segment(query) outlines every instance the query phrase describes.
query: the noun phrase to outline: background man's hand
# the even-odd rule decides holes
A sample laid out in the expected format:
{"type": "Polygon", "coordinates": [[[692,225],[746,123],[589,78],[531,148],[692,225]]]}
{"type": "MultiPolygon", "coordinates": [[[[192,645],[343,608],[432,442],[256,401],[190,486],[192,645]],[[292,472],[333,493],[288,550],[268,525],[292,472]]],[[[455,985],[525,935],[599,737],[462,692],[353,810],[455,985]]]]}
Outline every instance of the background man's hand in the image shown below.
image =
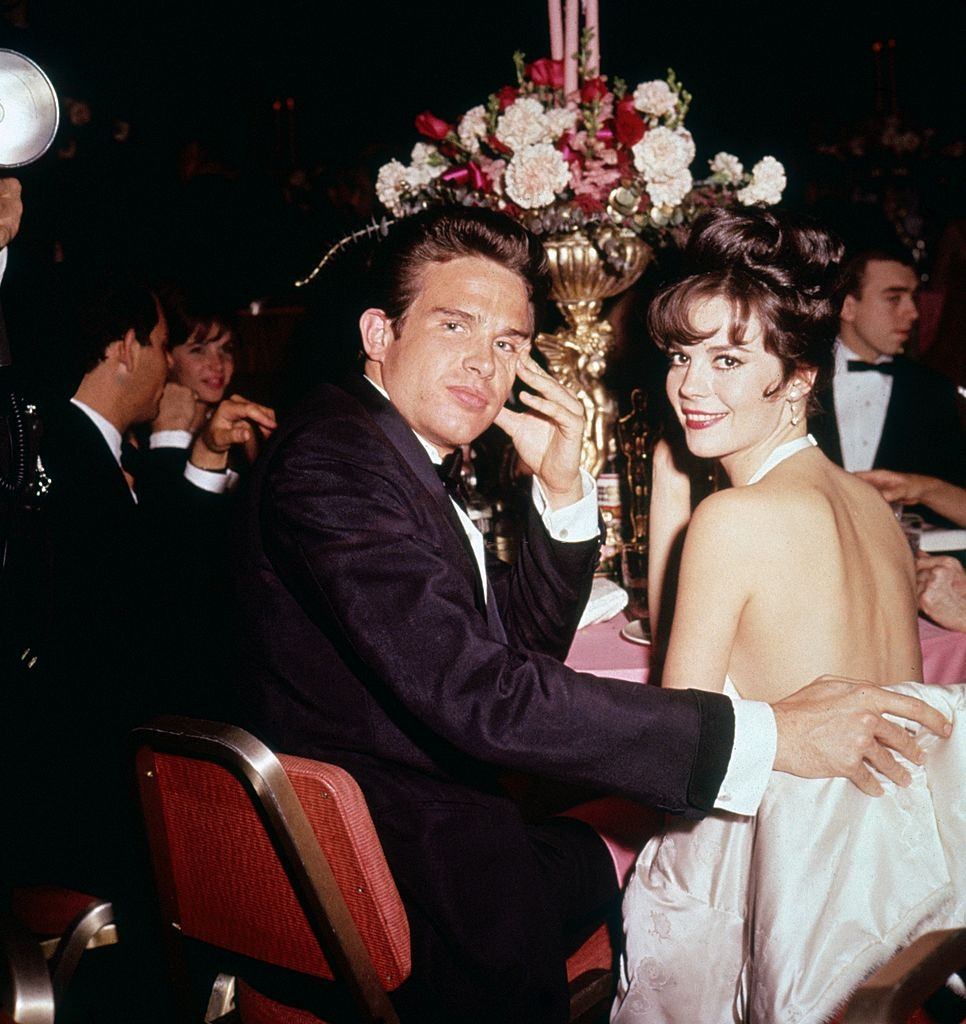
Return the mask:
{"type": "Polygon", "coordinates": [[[938,624],[948,629],[966,632],[966,572],[958,560],[950,556],[933,557],[921,554],[916,559],[917,582],[920,609],[938,624]]]}
{"type": "Polygon", "coordinates": [[[234,395],[220,403],[194,443],[189,461],[199,468],[218,471],[226,469],[229,449],[235,444],[245,444],[255,437],[257,431],[264,438],[269,437],[276,427],[275,413],[271,408],[249,401],[238,395],[234,395]]]}
{"type": "Polygon", "coordinates": [[[520,392],[520,401],[534,409],[533,413],[519,413],[503,408],[494,422],[509,435],[521,459],[539,481],[551,508],[560,508],[581,500],[583,493],[579,471],[584,422],[583,407],[577,398],[546,372],[528,355],[522,355],[516,373],[532,392],[520,392]]]}
{"type": "Polygon", "coordinates": [[[805,778],[846,777],[867,794],[881,795],[882,787],[869,770],[869,765],[900,786],[910,782],[908,771],[897,762],[890,748],[914,763],[922,763],[919,748],[904,728],[882,717],[885,712],[920,723],[939,736],[947,736],[952,728],[940,713],[922,701],[869,684],[831,677],[823,677],[773,705],[778,732],[775,769],[805,778]]]}
{"type": "Polygon", "coordinates": [[[856,472],[855,475],[876,487],[888,503],[901,502],[905,504],[917,504],[922,501],[930,479],[918,474],[902,473],[889,470],[870,470],[856,472]]]}
{"type": "Polygon", "coordinates": [[[204,421],[206,409],[205,403],[199,401],[195,392],[189,387],[173,382],[168,382],[165,386],[159,405],[158,414],[152,422],[152,432],[179,430],[195,433],[204,421]]]}
{"type": "Polygon", "coordinates": [[[1,178],[0,183],[0,248],[5,247],[17,235],[23,210],[21,195],[21,186],[19,180],[15,178],[1,178]]]}

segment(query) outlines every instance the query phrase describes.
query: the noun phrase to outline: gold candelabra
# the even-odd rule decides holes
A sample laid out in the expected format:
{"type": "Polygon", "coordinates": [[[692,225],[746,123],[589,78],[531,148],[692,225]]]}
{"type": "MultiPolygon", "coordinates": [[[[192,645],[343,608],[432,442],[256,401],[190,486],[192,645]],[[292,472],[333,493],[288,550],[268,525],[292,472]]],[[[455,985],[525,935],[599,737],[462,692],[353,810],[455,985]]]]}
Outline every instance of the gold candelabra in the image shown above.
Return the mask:
{"type": "Polygon", "coordinates": [[[548,238],[544,243],[552,280],[551,295],[568,323],[553,334],[542,333],[536,337],[536,345],[546,359],[554,376],[577,395],[586,410],[581,465],[596,478],[615,451],[614,425],[617,415],[617,401],[602,381],[613,344],[613,332],[610,323],[600,317],[603,299],[617,295],[630,287],[641,275],[653,256],[652,249],[635,234],[615,230],[610,233],[600,233],[594,241],[578,232],[548,238]],[[605,251],[612,258],[608,262],[601,253],[605,251]]]}

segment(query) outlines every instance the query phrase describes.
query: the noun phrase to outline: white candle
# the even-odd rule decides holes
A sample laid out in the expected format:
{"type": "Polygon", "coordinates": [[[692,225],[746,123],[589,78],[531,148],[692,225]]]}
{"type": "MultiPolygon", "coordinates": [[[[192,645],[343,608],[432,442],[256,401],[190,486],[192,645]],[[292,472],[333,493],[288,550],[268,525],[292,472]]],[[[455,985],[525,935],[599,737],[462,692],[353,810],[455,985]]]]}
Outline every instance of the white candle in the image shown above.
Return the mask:
{"type": "Polygon", "coordinates": [[[561,0],[548,0],[548,6],[550,30],[551,58],[555,61],[564,60],[564,36],[561,4],[561,0]]]}
{"type": "Polygon", "coordinates": [[[585,28],[591,33],[590,37],[587,68],[587,77],[596,77],[600,72],[599,23],[599,15],[598,0],[584,0],[585,28]]]}
{"type": "Polygon", "coordinates": [[[579,48],[578,28],[579,12],[579,0],[566,0],[565,17],[565,33],[564,44],[565,48],[564,85],[565,93],[569,94],[577,90],[578,82],[577,52],[579,48]]]}

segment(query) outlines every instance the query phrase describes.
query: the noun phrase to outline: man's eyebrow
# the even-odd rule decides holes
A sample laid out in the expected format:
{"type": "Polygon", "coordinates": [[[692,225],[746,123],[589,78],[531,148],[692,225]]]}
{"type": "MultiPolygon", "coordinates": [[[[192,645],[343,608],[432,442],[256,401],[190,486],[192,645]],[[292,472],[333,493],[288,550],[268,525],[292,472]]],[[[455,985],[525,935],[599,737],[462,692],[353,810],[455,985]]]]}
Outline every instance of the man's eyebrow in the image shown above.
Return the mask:
{"type": "MultiPolygon", "coordinates": [[[[479,317],[467,311],[448,307],[434,307],[431,312],[456,319],[468,321],[478,321],[479,317]]],[[[510,327],[500,331],[501,335],[522,338],[520,339],[530,340],[532,336],[532,331],[510,327]]]]}
{"type": "Polygon", "coordinates": [[[883,293],[897,293],[901,294],[908,293],[912,293],[917,290],[918,286],[891,285],[885,288],[883,293]]]}

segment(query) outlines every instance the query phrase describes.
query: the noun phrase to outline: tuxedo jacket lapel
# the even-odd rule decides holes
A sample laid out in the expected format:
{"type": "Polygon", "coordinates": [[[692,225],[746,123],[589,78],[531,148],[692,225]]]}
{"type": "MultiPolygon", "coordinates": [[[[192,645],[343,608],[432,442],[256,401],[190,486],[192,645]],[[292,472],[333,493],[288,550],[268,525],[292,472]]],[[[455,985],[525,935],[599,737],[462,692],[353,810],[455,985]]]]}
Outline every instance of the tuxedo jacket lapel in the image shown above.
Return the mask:
{"type": "Polygon", "coordinates": [[[474,588],[474,603],[483,616],[489,619],[486,600],[474,552],[470,541],[431,460],[412,430],[389,401],[363,377],[353,377],[342,383],[342,387],[360,401],[405,463],[427,490],[455,535],[466,556],[467,562],[464,567],[474,588]]]}
{"type": "Polygon", "coordinates": [[[873,464],[873,468],[890,468],[903,464],[898,457],[904,447],[908,446],[910,438],[902,436],[910,423],[914,421],[915,414],[910,405],[911,394],[910,383],[907,373],[907,365],[900,356],[893,361],[894,375],[882,433],[873,464]]]}

